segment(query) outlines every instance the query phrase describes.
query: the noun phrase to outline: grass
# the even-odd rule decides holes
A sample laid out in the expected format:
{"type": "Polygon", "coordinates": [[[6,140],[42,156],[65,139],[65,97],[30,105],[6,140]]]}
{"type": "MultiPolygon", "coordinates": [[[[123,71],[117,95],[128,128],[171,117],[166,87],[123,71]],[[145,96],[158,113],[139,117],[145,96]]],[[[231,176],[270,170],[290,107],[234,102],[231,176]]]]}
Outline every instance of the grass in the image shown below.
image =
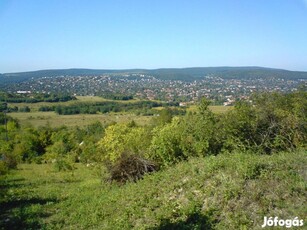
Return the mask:
{"type": "Polygon", "coordinates": [[[78,101],[83,102],[97,102],[110,101],[107,99],[105,99],[101,97],[97,96],[78,96],[76,97],[78,101]]]}
{"type": "Polygon", "coordinates": [[[218,113],[223,113],[228,111],[234,108],[232,107],[234,106],[209,106],[209,110],[210,109],[213,111],[211,112],[218,113]]]}
{"type": "Polygon", "coordinates": [[[286,219],[297,217],[306,218],[307,156],[304,150],[291,153],[281,153],[268,156],[243,153],[231,154],[221,154],[215,157],[196,158],[148,176],[136,183],[129,183],[123,186],[101,182],[100,172],[96,167],[91,168],[80,164],[75,165],[76,169],[69,172],[55,172],[52,164],[34,165],[21,164],[17,170],[0,179],[1,192],[0,201],[0,228],[7,229],[157,229],[261,229],[264,216],[275,216],[286,219]]]}
{"type": "MultiPolygon", "coordinates": [[[[110,101],[124,103],[131,103],[140,101],[140,99],[123,100],[117,100],[107,99],[97,96],[79,96],[75,97],[81,102],[95,102],[110,101]]],[[[159,102],[158,100],[157,102],[159,102]]]]}
{"type": "MultiPolygon", "coordinates": [[[[209,106],[209,108],[212,112],[217,113],[223,113],[228,111],[234,108],[232,107],[234,106],[209,106]]],[[[190,105],[187,109],[187,111],[193,111],[191,112],[197,111],[197,105],[190,105]]]]}
{"type": "MultiPolygon", "coordinates": [[[[37,110],[42,106],[71,105],[80,102],[86,102],[90,103],[92,102],[115,101],[106,99],[96,96],[77,96],[77,100],[70,101],[64,102],[58,102],[52,103],[48,102],[30,103],[9,103],[9,106],[12,107],[16,106],[20,108],[27,106],[32,110],[28,113],[20,112],[15,112],[8,114],[14,118],[17,118],[22,126],[30,124],[35,127],[44,126],[48,124],[52,127],[58,127],[63,125],[70,126],[84,126],[92,123],[96,121],[100,121],[101,123],[120,122],[128,122],[132,120],[136,121],[140,125],[148,124],[151,118],[147,116],[139,116],[132,114],[127,113],[103,114],[88,114],[66,115],[59,115],[54,112],[41,112],[37,110]]],[[[222,113],[232,109],[232,107],[218,106],[208,106],[214,113],[222,113]]],[[[197,105],[192,105],[187,108],[188,111],[197,111],[197,105]]],[[[134,100],[124,101],[116,100],[116,102],[127,103],[132,103],[138,100],[134,100]]],[[[153,109],[159,110],[163,109],[163,107],[158,107],[153,109]]]]}
{"type": "MultiPolygon", "coordinates": [[[[141,125],[148,124],[151,119],[151,116],[142,116],[123,112],[121,113],[99,114],[87,114],[65,115],[59,115],[54,112],[42,112],[37,110],[41,106],[61,104],[64,105],[68,105],[76,102],[72,101],[68,102],[50,103],[46,102],[30,104],[22,103],[15,103],[10,106],[15,105],[19,107],[29,106],[31,108],[31,112],[15,112],[9,113],[10,116],[19,120],[19,121],[22,126],[31,125],[35,127],[44,126],[48,124],[52,127],[58,127],[64,125],[71,127],[72,126],[83,126],[88,125],[96,121],[100,121],[101,123],[122,122],[128,122],[132,120],[136,122],[141,125]]],[[[85,102],[93,102],[102,101],[106,99],[98,97],[82,96],[84,97],[79,96],[78,100],[85,102]]],[[[228,111],[232,107],[216,106],[210,106],[209,108],[215,113],[222,113],[228,111]]],[[[188,107],[188,111],[194,111],[198,108],[195,106],[188,107]]],[[[153,109],[159,110],[163,109],[163,107],[158,107],[153,109]]]]}
{"type": "Polygon", "coordinates": [[[64,125],[71,127],[72,126],[83,126],[91,124],[96,121],[100,121],[102,123],[119,122],[119,123],[123,122],[125,123],[133,120],[141,125],[147,124],[151,118],[147,116],[139,116],[132,114],[126,114],[122,113],[116,114],[88,114],[66,115],[59,115],[54,112],[31,112],[27,113],[10,113],[9,115],[14,118],[17,118],[22,126],[29,124],[35,127],[44,126],[48,124],[52,127],[58,127],[64,125]]]}
{"type": "MultiPolygon", "coordinates": [[[[50,106],[55,105],[53,106],[61,105],[66,106],[74,104],[80,102],[88,103],[101,102],[110,101],[124,103],[131,103],[139,101],[138,99],[128,100],[115,100],[105,99],[101,97],[97,96],[76,96],[77,100],[75,100],[64,102],[51,102],[53,103],[48,102],[28,103],[8,103],[8,107],[12,107],[16,106],[20,108],[27,106],[31,109],[32,112],[37,112],[40,107],[43,106],[50,106]]],[[[233,108],[231,107],[233,106],[209,106],[209,107],[212,111],[216,113],[220,113],[225,112],[233,108]]],[[[189,105],[187,109],[189,110],[187,111],[196,111],[197,109],[197,105],[189,105]]],[[[164,107],[158,107],[154,109],[160,110],[164,107]]]]}
{"type": "MultiPolygon", "coordinates": [[[[54,112],[41,112],[37,110],[42,106],[71,105],[80,102],[89,103],[93,102],[114,101],[106,99],[96,96],[77,96],[77,100],[70,101],[64,102],[58,102],[52,103],[48,102],[30,103],[9,103],[9,107],[13,107],[16,106],[20,108],[27,106],[31,109],[31,112],[26,113],[22,112],[17,112],[9,113],[10,116],[19,120],[19,121],[22,126],[30,124],[35,127],[44,126],[48,124],[52,127],[58,127],[63,125],[70,126],[83,126],[91,124],[96,121],[100,121],[101,123],[122,122],[128,122],[132,120],[136,121],[140,125],[148,124],[151,117],[145,116],[141,116],[123,112],[121,113],[99,114],[88,114],[66,115],[59,115],[54,112]]],[[[138,100],[132,100],[126,101],[116,100],[116,102],[123,103],[132,103],[138,100]]]]}

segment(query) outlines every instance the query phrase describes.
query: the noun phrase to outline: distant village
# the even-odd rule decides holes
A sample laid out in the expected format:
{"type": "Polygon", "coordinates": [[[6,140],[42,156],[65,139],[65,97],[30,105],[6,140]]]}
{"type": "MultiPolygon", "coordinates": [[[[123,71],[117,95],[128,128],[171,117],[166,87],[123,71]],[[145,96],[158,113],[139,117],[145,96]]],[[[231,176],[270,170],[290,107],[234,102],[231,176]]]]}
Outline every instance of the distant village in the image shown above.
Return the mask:
{"type": "Polygon", "coordinates": [[[135,98],[150,100],[159,100],[168,102],[173,101],[179,102],[181,106],[185,106],[189,103],[197,101],[202,97],[206,97],[211,100],[214,104],[227,106],[231,105],[237,100],[249,100],[250,95],[255,92],[270,92],[274,91],[283,92],[288,92],[295,91],[299,85],[306,84],[306,80],[288,80],[280,78],[271,78],[265,79],[261,78],[251,79],[224,79],[213,75],[205,76],[195,81],[167,80],[162,80],[146,74],[106,74],[99,76],[69,76],[43,77],[7,86],[5,90],[9,92],[20,93],[38,92],[41,93],[66,93],[72,95],[84,95],[101,96],[111,94],[131,95],[135,98]]]}

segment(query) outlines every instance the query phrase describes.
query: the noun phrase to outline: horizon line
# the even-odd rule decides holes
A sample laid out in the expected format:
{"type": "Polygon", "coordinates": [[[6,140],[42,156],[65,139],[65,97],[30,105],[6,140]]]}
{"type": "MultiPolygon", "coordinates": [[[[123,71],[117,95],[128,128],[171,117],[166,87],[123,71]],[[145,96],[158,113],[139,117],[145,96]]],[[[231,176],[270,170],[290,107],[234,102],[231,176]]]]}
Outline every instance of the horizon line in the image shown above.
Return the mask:
{"type": "Polygon", "coordinates": [[[115,71],[119,71],[138,70],[148,70],[150,71],[154,70],[173,69],[188,69],[207,68],[259,68],[264,69],[281,70],[295,72],[307,72],[307,71],[301,70],[292,70],[280,68],[271,67],[259,66],[254,66],[250,65],[252,66],[204,66],[184,67],[169,67],[149,68],[89,68],[83,67],[85,68],[80,67],[62,68],[48,68],[44,69],[30,70],[14,72],[6,72],[0,73],[1,74],[9,74],[26,73],[31,72],[48,71],[52,71],[71,70],[96,70],[115,71]]]}

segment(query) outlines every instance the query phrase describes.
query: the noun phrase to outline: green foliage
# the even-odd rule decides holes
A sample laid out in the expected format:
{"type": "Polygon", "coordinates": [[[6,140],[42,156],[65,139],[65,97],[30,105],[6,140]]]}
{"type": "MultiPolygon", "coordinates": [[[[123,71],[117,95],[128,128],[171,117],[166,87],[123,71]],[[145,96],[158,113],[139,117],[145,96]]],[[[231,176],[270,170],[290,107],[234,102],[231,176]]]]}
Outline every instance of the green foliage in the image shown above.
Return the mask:
{"type": "Polygon", "coordinates": [[[135,122],[132,121],[127,124],[115,124],[106,128],[104,137],[98,142],[98,151],[99,155],[96,154],[98,161],[102,161],[107,168],[110,175],[110,179],[122,183],[129,181],[135,181],[143,177],[144,174],[150,172],[155,171],[157,167],[154,163],[146,159],[148,157],[145,151],[148,147],[150,143],[150,133],[143,127],[138,127],[135,122]]]}
{"type": "Polygon", "coordinates": [[[82,129],[77,128],[75,132],[75,135],[78,142],[78,144],[75,150],[75,152],[78,156],[78,160],[84,163],[88,163],[95,162],[99,161],[99,155],[97,154],[98,150],[97,147],[97,143],[102,137],[104,133],[104,126],[99,122],[95,122],[91,124],[82,129]]]}
{"type": "MultiPolygon", "coordinates": [[[[159,111],[160,115],[154,118],[150,127],[141,127],[132,121],[128,124],[120,124],[110,125],[105,132],[103,126],[99,122],[83,128],[75,128],[69,129],[65,127],[54,129],[46,127],[36,129],[32,127],[24,127],[20,129],[18,122],[8,117],[5,123],[4,115],[0,116],[1,125],[0,130],[1,142],[9,138],[10,146],[6,152],[11,151],[23,161],[32,162],[52,161],[57,158],[69,155],[72,160],[87,163],[104,161],[113,164],[120,158],[122,153],[129,152],[154,161],[162,166],[167,166],[197,156],[215,155],[224,152],[231,152],[237,150],[248,150],[260,153],[270,153],[286,150],[291,150],[301,147],[306,147],[307,137],[307,122],[306,113],[307,109],[306,92],[300,91],[290,94],[260,94],[253,96],[253,103],[241,102],[237,103],[233,110],[220,114],[213,114],[208,107],[210,103],[206,99],[202,99],[196,112],[177,117],[173,117],[177,110],[168,108],[159,111]],[[8,138],[6,138],[6,127],[8,131],[8,138]]],[[[152,104],[142,104],[149,108],[152,104]]]]}
{"type": "Polygon", "coordinates": [[[0,160],[0,176],[3,175],[7,174],[9,171],[9,169],[4,161],[0,160]]]}
{"type": "Polygon", "coordinates": [[[170,123],[172,121],[173,113],[172,115],[172,110],[167,108],[168,109],[165,109],[161,110],[159,114],[157,115],[160,115],[152,119],[154,127],[155,126],[161,126],[167,124],[165,123],[170,123]]]}
{"type": "Polygon", "coordinates": [[[285,95],[276,93],[272,94],[262,94],[254,95],[253,99],[254,103],[253,105],[246,103],[238,103],[235,107],[235,109],[224,115],[221,121],[222,125],[221,125],[223,133],[222,134],[224,141],[224,149],[230,150],[237,149],[251,149],[258,152],[265,153],[270,153],[278,151],[289,150],[306,145],[307,138],[306,113],[303,116],[303,112],[307,111],[307,95],[303,92],[297,92],[297,93],[285,95]]]}
{"type": "Polygon", "coordinates": [[[167,124],[161,128],[159,126],[153,130],[153,136],[150,147],[150,157],[161,166],[166,166],[181,161],[179,160],[183,160],[187,157],[183,155],[183,151],[180,147],[181,136],[180,127],[180,120],[178,117],[174,117],[171,123],[167,124]]]}
{"type": "Polygon", "coordinates": [[[44,158],[47,162],[51,162],[56,160],[61,159],[64,157],[67,157],[68,154],[73,154],[73,150],[77,147],[77,142],[74,134],[70,129],[69,131],[66,127],[62,127],[51,134],[50,140],[52,144],[48,145],[46,148],[46,154],[44,154],[44,158]]]}
{"type": "Polygon", "coordinates": [[[150,148],[150,157],[163,166],[170,165],[194,156],[216,155],[222,152],[243,151],[248,150],[260,153],[270,153],[287,150],[292,150],[296,148],[306,146],[307,138],[306,114],[307,110],[307,96],[306,92],[298,92],[290,94],[280,94],[276,93],[255,95],[253,99],[253,104],[246,102],[238,102],[233,110],[218,115],[214,114],[208,109],[209,103],[206,99],[202,99],[199,105],[198,113],[190,113],[181,118],[177,117],[170,123],[162,123],[153,130],[153,137],[150,148]]]}
{"type": "Polygon", "coordinates": [[[202,98],[199,103],[198,108],[200,114],[204,116],[208,115],[209,113],[208,105],[209,107],[210,103],[211,102],[206,99],[206,98],[202,98]]]}
{"type": "Polygon", "coordinates": [[[0,112],[3,112],[7,110],[8,108],[7,103],[2,103],[4,102],[0,103],[0,112]]]}
{"type": "Polygon", "coordinates": [[[212,113],[208,108],[209,103],[205,99],[201,101],[197,112],[175,117],[167,110],[161,111],[161,121],[157,122],[155,127],[142,127],[132,121],[126,124],[115,123],[106,128],[100,123],[95,123],[83,128],[19,127],[18,123],[8,117],[8,141],[5,137],[5,122],[0,123],[0,174],[7,173],[9,169],[15,167],[18,160],[41,163],[43,159],[54,164],[34,165],[21,164],[14,173],[0,177],[1,228],[10,229],[14,226],[26,229],[36,228],[59,229],[65,228],[84,229],[152,229],[201,228],[205,227],[215,229],[256,229],[263,220],[263,216],[278,216],[285,219],[294,216],[304,216],[306,199],[306,181],[307,97],[306,92],[299,91],[291,94],[262,94],[254,96],[252,103],[239,102],[232,111],[217,115],[212,113]],[[98,176],[95,170],[91,168],[93,161],[101,172],[107,171],[111,179],[127,184],[123,186],[102,182],[101,178],[109,177],[104,174],[98,176]],[[157,165],[164,169],[151,175],[144,174],[158,169],[157,165]],[[78,161],[88,164],[89,168],[74,162],[78,161]],[[126,183],[126,181],[138,181],[137,183],[126,183]]]}
{"type": "Polygon", "coordinates": [[[51,129],[47,127],[45,128],[35,129],[31,127],[29,127],[21,130],[17,133],[15,134],[14,138],[14,142],[13,153],[18,156],[23,161],[31,162],[36,160],[34,158],[42,156],[45,152],[46,151],[46,147],[50,144],[51,129]]]}
{"type": "Polygon", "coordinates": [[[166,166],[194,156],[204,156],[208,154],[215,154],[217,144],[215,140],[214,132],[215,124],[215,119],[213,113],[208,108],[208,104],[205,100],[201,105],[200,110],[197,114],[189,114],[184,117],[174,117],[171,123],[165,125],[161,128],[159,126],[153,130],[153,137],[150,148],[151,156],[153,159],[163,166],[166,166]]]}
{"type": "Polygon", "coordinates": [[[55,112],[61,115],[78,114],[91,114],[102,113],[117,112],[134,111],[138,111],[142,110],[146,111],[152,108],[167,105],[171,106],[172,105],[178,105],[178,103],[160,103],[152,101],[144,101],[128,102],[122,103],[124,102],[104,101],[106,102],[84,103],[76,103],[72,105],[66,106],[59,105],[55,107],[52,107],[48,108],[49,111],[53,108],[55,112]]]}
{"type": "MultiPolygon", "coordinates": [[[[73,96],[71,96],[64,94],[52,94],[32,93],[18,94],[10,93],[0,92],[0,102],[17,103],[21,103],[23,102],[28,103],[47,102],[62,102],[67,101],[74,100],[77,99],[73,96]]],[[[29,112],[27,111],[21,111],[24,112],[29,112]]]]}
{"type": "Polygon", "coordinates": [[[18,121],[10,116],[7,116],[9,115],[2,113],[4,112],[0,112],[0,126],[3,125],[5,125],[6,122],[12,121],[14,122],[16,127],[20,126],[19,125],[18,121]]]}
{"type": "Polygon", "coordinates": [[[10,169],[16,169],[17,167],[17,158],[14,154],[9,152],[3,153],[3,152],[0,148],[0,175],[3,175],[8,173],[10,169]]]}
{"type": "Polygon", "coordinates": [[[254,123],[256,116],[255,108],[249,104],[245,102],[240,102],[236,104],[235,109],[221,116],[220,124],[219,129],[215,130],[220,133],[219,134],[223,142],[223,149],[228,151],[239,150],[243,150],[250,147],[254,142],[253,138],[254,128],[254,123]]]}
{"type": "Polygon", "coordinates": [[[159,111],[159,112],[152,120],[152,125],[155,126],[162,126],[166,124],[171,122],[173,117],[182,115],[182,116],[186,114],[186,110],[184,109],[174,108],[166,107],[159,111]]]}
{"type": "Polygon", "coordinates": [[[126,151],[131,152],[137,154],[142,154],[146,150],[149,145],[150,137],[146,129],[142,127],[132,126],[128,124],[117,124],[109,126],[105,130],[105,135],[98,143],[99,154],[101,154],[100,159],[103,161],[109,162],[112,164],[116,162],[120,158],[122,153],[126,151]]]}
{"type": "Polygon", "coordinates": [[[72,162],[69,162],[69,160],[64,158],[57,158],[55,162],[54,163],[54,167],[56,171],[70,171],[74,169],[74,165],[73,167],[72,162]]]}
{"type": "Polygon", "coordinates": [[[18,112],[29,112],[32,110],[27,106],[23,107],[22,107],[18,109],[18,112]]]}
{"type": "Polygon", "coordinates": [[[216,135],[217,117],[213,113],[208,107],[210,103],[204,98],[199,105],[199,111],[195,114],[190,114],[184,117],[183,121],[181,124],[183,132],[182,133],[182,141],[181,145],[186,155],[195,156],[203,156],[208,155],[215,154],[219,153],[219,140],[217,140],[216,135]]]}
{"type": "Polygon", "coordinates": [[[104,98],[114,100],[132,100],[133,98],[133,96],[131,95],[115,94],[116,93],[106,93],[101,96],[104,98]]]}

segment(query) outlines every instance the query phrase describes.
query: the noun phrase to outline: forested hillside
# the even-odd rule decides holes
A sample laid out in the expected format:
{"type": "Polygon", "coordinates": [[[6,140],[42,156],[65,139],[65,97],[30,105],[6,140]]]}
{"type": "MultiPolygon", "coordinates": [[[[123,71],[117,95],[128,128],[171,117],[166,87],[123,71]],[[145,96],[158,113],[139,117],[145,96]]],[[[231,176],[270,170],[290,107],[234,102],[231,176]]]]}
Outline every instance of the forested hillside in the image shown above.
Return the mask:
{"type": "Polygon", "coordinates": [[[155,69],[151,70],[147,69],[138,69],[116,70],[107,70],[85,69],[70,69],[48,70],[43,70],[27,72],[13,73],[3,73],[0,76],[0,84],[15,83],[32,79],[47,77],[68,76],[95,76],[107,74],[148,74],[163,80],[178,80],[191,81],[196,80],[208,75],[216,76],[227,79],[227,78],[236,79],[265,78],[269,78],[273,77],[291,79],[307,79],[307,72],[293,71],[259,67],[196,67],[194,68],[175,68],[155,69]]]}

